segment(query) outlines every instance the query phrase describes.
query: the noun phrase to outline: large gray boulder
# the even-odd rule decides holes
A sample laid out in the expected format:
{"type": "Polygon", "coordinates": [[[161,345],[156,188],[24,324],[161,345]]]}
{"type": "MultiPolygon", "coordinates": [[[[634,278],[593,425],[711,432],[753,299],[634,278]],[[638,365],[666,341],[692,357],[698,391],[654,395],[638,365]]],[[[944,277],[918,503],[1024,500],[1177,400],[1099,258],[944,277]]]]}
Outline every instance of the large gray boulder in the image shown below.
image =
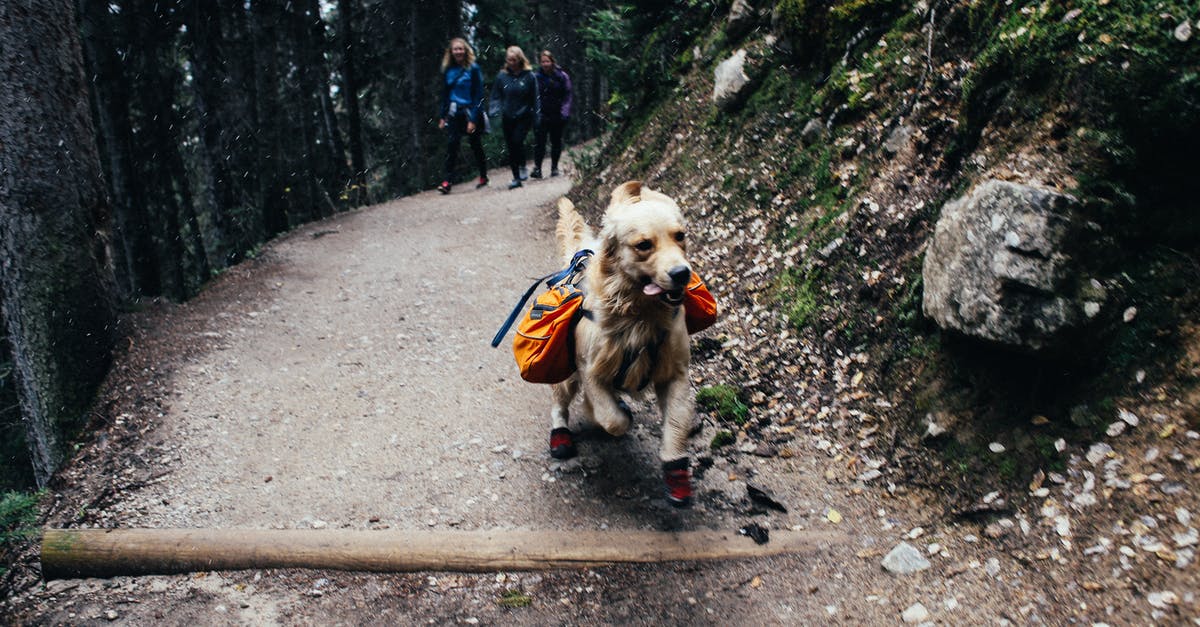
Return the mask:
{"type": "Polygon", "coordinates": [[[945,205],[928,248],[923,267],[923,310],[942,328],[1015,349],[1035,352],[1056,346],[1065,333],[1100,310],[1095,291],[1085,299],[1087,283],[1069,251],[1074,244],[1077,202],[1073,197],[1044,189],[991,179],[967,194],[945,205]]]}
{"type": "Polygon", "coordinates": [[[714,84],[713,99],[715,104],[722,109],[730,109],[740,102],[743,92],[750,83],[750,78],[745,71],[747,56],[747,50],[739,49],[729,58],[721,62],[714,71],[714,84]]]}

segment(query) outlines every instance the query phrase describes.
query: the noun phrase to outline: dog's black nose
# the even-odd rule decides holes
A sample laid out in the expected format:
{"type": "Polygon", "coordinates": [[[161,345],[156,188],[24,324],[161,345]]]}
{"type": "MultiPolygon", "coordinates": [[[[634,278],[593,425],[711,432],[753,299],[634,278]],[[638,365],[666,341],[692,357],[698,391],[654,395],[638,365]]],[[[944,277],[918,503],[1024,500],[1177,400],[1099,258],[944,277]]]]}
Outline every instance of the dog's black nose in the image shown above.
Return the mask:
{"type": "Polygon", "coordinates": [[[689,267],[685,265],[681,265],[673,268],[668,272],[668,274],[672,281],[674,287],[679,288],[685,287],[688,283],[691,275],[691,271],[689,267]]]}

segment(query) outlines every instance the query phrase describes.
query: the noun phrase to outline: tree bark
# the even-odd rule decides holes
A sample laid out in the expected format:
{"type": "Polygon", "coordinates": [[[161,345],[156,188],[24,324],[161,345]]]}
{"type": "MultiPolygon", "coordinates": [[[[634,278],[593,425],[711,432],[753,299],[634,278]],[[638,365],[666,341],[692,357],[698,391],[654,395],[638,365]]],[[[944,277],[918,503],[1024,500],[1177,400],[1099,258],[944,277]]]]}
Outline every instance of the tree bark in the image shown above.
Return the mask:
{"type": "Polygon", "coordinates": [[[339,27],[339,39],[341,43],[342,65],[342,85],[341,94],[346,106],[352,178],[350,199],[353,206],[358,206],[366,203],[365,190],[365,155],[363,147],[361,113],[358,93],[360,88],[356,62],[356,46],[358,34],[355,23],[359,3],[354,0],[338,0],[339,27]]]}
{"type": "Polygon", "coordinates": [[[129,104],[130,83],[117,53],[118,47],[116,28],[108,8],[109,2],[100,0],[78,0],[83,51],[90,74],[98,141],[113,209],[116,246],[120,252],[114,264],[123,300],[133,300],[141,296],[156,296],[162,293],[161,282],[157,271],[161,264],[153,241],[142,178],[136,175],[129,104]]]}
{"type": "Polygon", "coordinates": [[[0,127],[0,296],[19,389],[19,398],[37,483],[44,487],[64,455],[63,444],[72,429],[82,423],[95,390],[109,366],[114,333],[111,274],[101,232],[107,227],[108,210],[83,74],[81,48],[72,0],[4,0],[0,5],[0,127]]]}

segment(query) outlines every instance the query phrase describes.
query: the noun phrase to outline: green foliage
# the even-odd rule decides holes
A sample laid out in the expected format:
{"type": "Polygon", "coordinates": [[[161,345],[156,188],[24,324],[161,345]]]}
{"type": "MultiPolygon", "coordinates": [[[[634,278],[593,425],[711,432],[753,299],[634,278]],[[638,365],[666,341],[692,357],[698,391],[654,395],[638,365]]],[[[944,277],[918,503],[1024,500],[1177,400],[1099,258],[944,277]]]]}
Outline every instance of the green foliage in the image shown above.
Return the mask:
{"type": "Polygon", "coordinates": [[[783,33],[795,42],[797,53],[803,58],[815,61],[817,65],[828,68],[845,55],[848,45],[852,43],[863,44],[868,38],[864,35],[892,22],[904,4],[898,0],[781,0],[775,7],[783,33]]]}
{"type": "Polygon", "coordinates": [[[719,430],[712,439],[709,447],[714,450],[734,443],[736,439],[732,432],[725,430],[719,430]]]}
{"type": "Polygon", "coordinates": [[[818,308],[817,290],[814,284],[813,276],[809,273],[794,269],[789,269],[782,274],[779,279],[777,292],[785,317],[792,326],[798,329],[803,329],[811,323],[818,308]]]}
{"type": "Polygon", "coordinates": [[[696,401],[703,409],[714,412],[719,418],[727,422],[731,421],[740,425],[746,422],[749,416],[749,407],[741,400],[739,389],[731,385],[717,385],[703,388],[697,392],[696,401]]]}
{"type": "Polygon", "coordinates": [[[37,532],[38,502],[43,493],[31,493],[11,491],[6,491],[0,498],[0,547],[5,547],[14,541],[29,537],[37,532]]]}
{"type": "MultiPolygon", "coordinates": [[[[678,83],[681,70],[691,62],[690,49],[700,35],[708,31],[712,17],[725,3],[714,0],[657,0],[652,2],[618,3],[591,12],[578,32],[584,42],[586,58],[608,77],[612,93],[620,97],[619,103],[628,103],[635,111],[666,94],[678,83]]],[[[625,113],[614,107],[611,112],[618,117],[625,113]]]]}
{"type": "Polygon", "coordinates": [[[518,608],[527,607],[532,604],[532,597],[521,590],[517,589],[510,589],[502,593],[500,597],[496,599],[496,603],[502,607],[509,608],[518,608]]]}
{"type": "Polygon", "coordinates": [[[963,80],[966,150],[971,149],[974,138],[999,109],[1031,119],[1056,103],[1066,103],[1083,133],[1072,137],[1086,152],[1098,155],[1102,162],[1087,165],[1079,193],[1099,214],[1095,217],[1114,230],[1183,242],[1195,242],[1200,226],[1193,218],[1190,180],[1195,169],[1194,147],[1200,140],[1200,47],[1175,40],[1172,29],[1195,12],[1195,3],[1181,0],[1082,0],[1070,3],[1010,4],[994,0],[970,5],[966,31],[977,38],[978,53],[973,69],[963,80]]]}

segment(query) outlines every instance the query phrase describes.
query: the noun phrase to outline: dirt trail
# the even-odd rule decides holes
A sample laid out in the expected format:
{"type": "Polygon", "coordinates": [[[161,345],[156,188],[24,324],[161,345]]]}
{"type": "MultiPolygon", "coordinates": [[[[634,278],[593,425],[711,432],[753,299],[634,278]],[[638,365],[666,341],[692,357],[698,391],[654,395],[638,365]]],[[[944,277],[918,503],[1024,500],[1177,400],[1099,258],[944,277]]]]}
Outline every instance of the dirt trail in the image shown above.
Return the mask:
{"type": "MultiPolygon", "coordinates": [[[[567,177],[532,182],[520,190],[458,188],[448,196],[426,193],[309,224],[267,246],[260,260],[229,273],[193,302],[152,315],[144,341],[151,346],[184,346],[183,357],[160,356],[141,371],[140,403],[151,399],[164,409],[134,442],[98,439],[65,474],[84,484],[88,460],[145,460],[125,471],[145,479],[92,506],[84,520],[113,527],[176,527],[610,530],[618,542],[620,529],[735,529],[752,521],[774,529],[844,530],[852,540],[811,555],[722,563],[633,566],[551,573],[372,575],[303,571],[271,571],[53,582],[7,601],[13,616],[30,623],[390,624],[416,622],[550,623],[587,621],[634,623],[897,623],[905,608],[922,601],[942,623],[985,622],[1006,616],[1025,593],[966,565],[971,547],[955,541],[944,548],[965,566],[948,578],[943,568],[898,578],[881,570],[879,560],[908,531],[930,516],[904,500],[884,500],[825,481],[817,457],[720,459],[698,479],[699,503],[692,511],[674,511],[662,500],[656,450],[659,427],[649,404],[635,404],[637,426],[623,439],[584,432],[579,459],[562,465],[547,456],[548,388],[521,382],[506,345],[494,350],[487,343],[531,278],[552,271],[553,201],[571,187],[567,177]],[[787,506],[790,513],[763,511],[745,499],[748,476],[787,506]]],[[[65,487],[53,524],[68,525],[81,497],[65,487]]]]}

